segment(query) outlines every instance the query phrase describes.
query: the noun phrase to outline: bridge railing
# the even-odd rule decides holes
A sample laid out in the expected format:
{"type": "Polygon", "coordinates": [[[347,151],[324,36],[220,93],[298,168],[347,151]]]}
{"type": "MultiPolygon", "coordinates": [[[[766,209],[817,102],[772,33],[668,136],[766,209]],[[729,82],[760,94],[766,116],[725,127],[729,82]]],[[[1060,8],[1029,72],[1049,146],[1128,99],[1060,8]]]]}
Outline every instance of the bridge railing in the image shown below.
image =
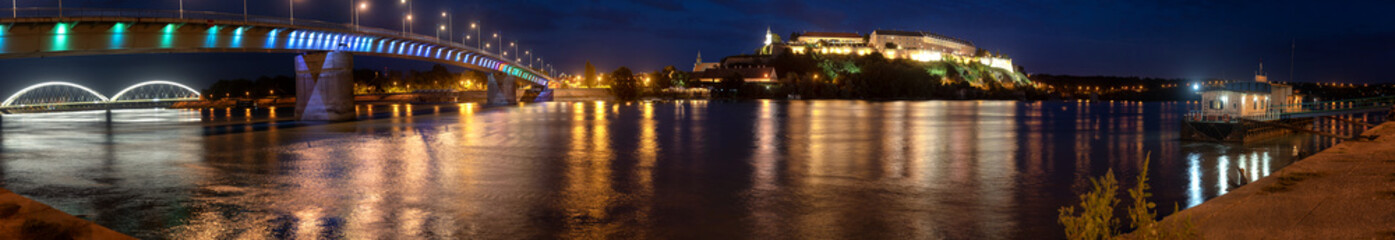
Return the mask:
{"type": "Polygon", "coordinates": [[[303,19],[294,19],[279,17],[251,15],[206,11],[181,11],[173,10],[127,9],[62,8],[19,8],[17,9],[0,9],[0,22],[32,22],[60,20],[70,18],[154,18],[163,21],[178,22],[199,24],[208,23],[256,23],[363,33],[387,36],[437,44],[467,50],[505,61],[539,76],[551,77],[535,69],[529,68],[497,53],[485,51],[468,44],[442,40],[438,37],[393,30],[342,23],[303,19]]]}

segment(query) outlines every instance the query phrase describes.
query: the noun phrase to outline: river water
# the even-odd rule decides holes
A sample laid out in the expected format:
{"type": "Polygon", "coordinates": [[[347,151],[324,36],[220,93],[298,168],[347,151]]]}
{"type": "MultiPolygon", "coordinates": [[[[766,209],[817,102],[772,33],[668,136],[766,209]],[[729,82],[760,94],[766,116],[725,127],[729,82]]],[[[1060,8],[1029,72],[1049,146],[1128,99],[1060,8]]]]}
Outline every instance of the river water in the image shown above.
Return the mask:
{"type": "Polygon", "coordinates": [[[487,108],[475,104],[360,106],[361,121],[345,123],[295,123],[281,120],[291,113],[285,109],[126,110],[113,112],[109,122],[104,112],[6,115],[0,135],[0,186],[126,234],[145,239],[396,238],[485,239],[609,238],[710,239],[1048,239],[1063,236],[1056,221],[1057,209],[1074,203],[1091,178],[1112,169],[1128,185],[1145,157],[1152,157],[1150,174],[1160,212],[1171,213],[1174,203],[1185,209],[1224,193],[1241,171],[1251,180],[1276,172],[1305,154],[1336,144],[1336,140],[1298,134],[1245,145],[1178,141],[1178,124],[1186,103],[951,101],[897,102],[829,101],[670,102],[558,102],[487,108]]]}

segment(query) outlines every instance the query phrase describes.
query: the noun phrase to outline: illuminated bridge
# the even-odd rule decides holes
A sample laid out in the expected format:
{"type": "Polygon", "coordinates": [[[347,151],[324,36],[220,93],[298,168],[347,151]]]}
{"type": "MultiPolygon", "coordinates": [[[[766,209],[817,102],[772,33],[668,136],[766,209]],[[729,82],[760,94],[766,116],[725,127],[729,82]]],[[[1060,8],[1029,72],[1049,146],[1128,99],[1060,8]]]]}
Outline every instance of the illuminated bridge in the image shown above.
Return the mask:
{"type": "Polygon", "coordinates": [[[0,105],[0,112],[9,113],[61,111],[123,108],[146,107],[164,107],[177,102],[196,101],[200,100],[200,93],[194,89],[179,83],[157,80],[139,83],[123,89],[110,97],[104,95],[85,86],[66,82],[49,82],[37,84],[22,89],[5,99],[0,105]]]}
{"type": "MultiPolygon", "coordinates": [[[[128,54],[246,52],[301,53],[294,62],[297,70],[297,117],[304,111],[317,111],[341,119],[346,108],[352,109],[352,55],[377,56],[433,62],[490,72],[491,92],[498,92],[499,103],[515,101],[513,78],[545,87],[552,78],[539,71],[517,64],[517,60],[497,55],[463,44],[445,41],[430,36],[402,33],[398,31],[357,26],[348,24],[210,12],[188,11],[89,9],[58,9],[30,8],[13,11],[17,17],[0,19],[0,58],[35,58],[39,57],[128,54]]],[[[491,102],[496,102],[495,94],[491,94],[491,102]]]]}

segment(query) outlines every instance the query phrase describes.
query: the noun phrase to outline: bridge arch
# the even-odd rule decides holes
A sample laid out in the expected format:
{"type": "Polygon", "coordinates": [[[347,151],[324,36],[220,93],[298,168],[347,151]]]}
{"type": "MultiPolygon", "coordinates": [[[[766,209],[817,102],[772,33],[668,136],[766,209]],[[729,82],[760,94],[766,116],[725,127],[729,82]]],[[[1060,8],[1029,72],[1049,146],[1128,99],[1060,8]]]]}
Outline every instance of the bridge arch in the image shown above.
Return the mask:
{"type": "Polygon", "coordinates": [[[99,99],[98,103],[111,101],[110,99],[103,95],[91,89],[84,86],[72,83],[56,81],[54,82],[46,82],[33,85],[20,90],[5,100],[0,106],[8,107],[14,104],[14,102],[27,94],[33,91],[46,87],[70,87],[79,89],[99,99]]]}
{"type": "MultiPolygon", "coordinates": [[[[193,98],[198,98],[202,94],[194,89],[185,85],[178,83],[170,81],[160,80],[153,80],[139,83],[126,88],[120,91],[109,99],[109,101],[118,101],[123,100],[123,98],[127,94],[138,88],[142,87],[155,85],[156,86],[163,85],[175,87],[185,90],[192,93],[192,95],[187,95],[193,98]]],[[[125,101],[130,99],[124,99],[125,101]]]]}

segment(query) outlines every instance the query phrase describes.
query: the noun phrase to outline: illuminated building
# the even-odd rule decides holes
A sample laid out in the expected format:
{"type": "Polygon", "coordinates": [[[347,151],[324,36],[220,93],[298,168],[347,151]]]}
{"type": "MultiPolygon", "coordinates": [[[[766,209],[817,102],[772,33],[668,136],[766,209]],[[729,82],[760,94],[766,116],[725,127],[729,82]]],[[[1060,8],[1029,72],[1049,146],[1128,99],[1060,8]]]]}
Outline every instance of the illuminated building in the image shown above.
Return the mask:
{"type": "Polygon", "coordinates": [[[778,79],[777,72],[773,67],[742,67],[740,68],[723,68],[709,69],[705,71],[694,73],[694,78],[703,83],[720,83],[723,78],[735,75],[739,75],[743,77],[746,83],[776,83],[778,79]]]}
{"type": "Polygon", "coordinates": [[[1285,111],[1294,111],[1299,110],[1297,104],[1302,103],[1302,96],[1293,93],[1292,87],[1287,85],[1268,82],[1267,77],[1263,72],[1261,63],[1260,71],[1255,74],[1255,82],[1229,82],[1219,88],[1209,89],[1201,92],[1203,102],[1201,113],[1206,116],[1237,117],[1263,116],[1267,114],[1285,111]]]}
{"type": "Polygon", "coordinates": [[[696,62],[692,71],[693,72],[701,72],[706,70],[715,68],[720,67],[720,62],[703,63],[701,53],[700,51],[697,56],[696,62]]]}
{"type": "Polygon", "coordinates": [[[1181,130],[1181,138],[1185,140],[1218,141],[1234,141],[1241,142],[1262,139],[1273,134],[1290,132],[1286,128],[1273,126],[1286,126],[1310,124],[1312,119],[1306,118],[1288,119],[1281,117],[1285,114],[1305,111],[1302,107],[1302,96],[1293,92],[1292,86],[1268,82],[1261,63],[1260,70],[1256,73],[1254,82],[1230,82],[1218,87],[1201,91],[1202,99],[1201,104],[1187,115],[1181,130]]]}
{"type": "Polygon", "coordinates": [[[889,57],[910,59],[912,55],[930,52],[938,52],[961,56],[971,56],[977,49],[972,42],[928,32],[919,31],[875,30],[868,37],[868,45],[876,49],[889,57]]]}

